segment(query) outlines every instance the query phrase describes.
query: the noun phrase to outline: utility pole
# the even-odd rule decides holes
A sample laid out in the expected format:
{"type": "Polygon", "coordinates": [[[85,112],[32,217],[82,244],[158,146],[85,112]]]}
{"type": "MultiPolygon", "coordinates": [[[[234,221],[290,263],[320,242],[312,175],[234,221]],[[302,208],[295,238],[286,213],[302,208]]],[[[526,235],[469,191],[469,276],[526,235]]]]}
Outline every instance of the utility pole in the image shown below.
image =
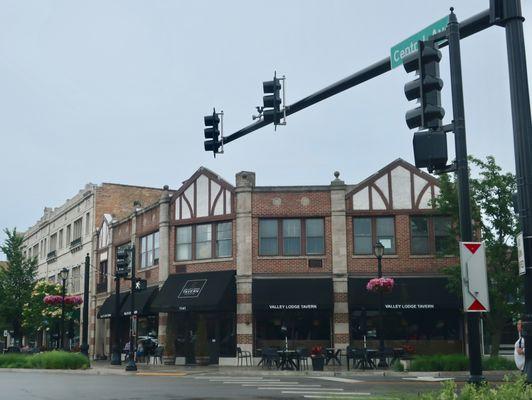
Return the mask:
{"type": "MultiPolygon", "coordinates": [[[[501,4],[502,17],[506,32],[512,117],[518,195],[519,215],[523,236],[523,246],[526,270],[524,277],[524,292],[525,312],[522,319],[523,325],[523,336],[525,340],[525,345],[532,345],[532,128],[529,91],[523,28],[523,19],[520,0],[504,0],[501,4]]],[[[525,371],[528,383],[532,383],[532,351],[525,351],[525,371]]]]}
{"type": "Polygon", "coordinates": [[[89,319],[89,283],[90,257],[88,252],[85,257],[84,282],[84,296],[83,303],[82,326],[82,336],[81,353],[88,357],[89,357],[88,331],[89,319]]]}
{"type": "MultiPolygon", "coordinates": [[[[473,238],[472,231],[468,165],[467,154],[465,119],[461,65],[459,23],[452,7],[447,31],[449,46],[450,70],[452,97],[453,117],[453,131],[455,135],[455,149],[458,190],[460,237],[462,242],[471,242],[473,238]]],[[[484,380],[482,374],[479,312],[467,312],[468,343],[470,364],[470,382],[477,383],[484,380]]]]}

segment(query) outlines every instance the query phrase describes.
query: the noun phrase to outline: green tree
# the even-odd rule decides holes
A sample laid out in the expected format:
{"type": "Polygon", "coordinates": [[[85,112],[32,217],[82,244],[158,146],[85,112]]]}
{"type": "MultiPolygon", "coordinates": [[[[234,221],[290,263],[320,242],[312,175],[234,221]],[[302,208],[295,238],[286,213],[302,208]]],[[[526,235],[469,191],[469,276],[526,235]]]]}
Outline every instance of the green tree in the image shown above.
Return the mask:
{"type": "Polygon", "coordinates": [[[37,262],[35,258],[28,259],[23,256],[23,237],[14,228],[12,231],[5,229],[4,231],[7,237],[0,248],[7,258],[7,264],[6,268],[0,270],[0,314],[13,330],[15,339],[21,339],[23,334],[22,319],[23,305],[28,303],[35,283],[35,279],[37,268],[37,262]]]}
{"type": "MultiPolygon", "coordinates": [[[[516,190],[516,183],[515,176],[511,173],[503,173],[501,168],[496,164],[494,156],[488,156],[485,161],[470,157],[469,162],[479,170],[478,177],[470,179],[470,191],[475,237],[485,241],[489,292],[491,311],[484,315],[485,326],[490,335],[491,355],[498,355],[503,328],[508,319],[517,317],[522,310],[522,283],[518,274],[517,253],[515,242],[515,237],[519,230],[516,216],[513,209],[512,195],[516,190]]],[[[456,178],[448,175],[441,175],[440,180],[440,194],[435,201],[435,207],[441,212],[452,216],[454,223],[450,235],[452,239],[459,237],[459,224],[457,190],[456,178]]],[[[461,296],[461,284],[460,265],[449,267],[445,270],[449,277],[449,288],[461,296]]],[[[459,248],[455,247],[457,253],[459,248]]]]}

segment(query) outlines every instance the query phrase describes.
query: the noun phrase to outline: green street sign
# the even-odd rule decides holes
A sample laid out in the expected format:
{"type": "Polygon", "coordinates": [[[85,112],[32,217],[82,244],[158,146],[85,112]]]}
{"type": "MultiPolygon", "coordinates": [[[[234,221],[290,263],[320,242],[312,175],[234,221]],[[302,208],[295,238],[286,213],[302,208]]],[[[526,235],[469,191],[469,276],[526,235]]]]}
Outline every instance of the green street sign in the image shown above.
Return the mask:
{"type": "Polygon", "coordinates": [[[403,59],[410,54],[417,51],[418,41],[424,41],[429,39],[429,37],[445,30],[448,24],[449,17],[447,16],[430,25],[419,32],[404,40],[391,48],[390,55],[390,61],[391,69],[395,68],[403,64],[403,59]]]}

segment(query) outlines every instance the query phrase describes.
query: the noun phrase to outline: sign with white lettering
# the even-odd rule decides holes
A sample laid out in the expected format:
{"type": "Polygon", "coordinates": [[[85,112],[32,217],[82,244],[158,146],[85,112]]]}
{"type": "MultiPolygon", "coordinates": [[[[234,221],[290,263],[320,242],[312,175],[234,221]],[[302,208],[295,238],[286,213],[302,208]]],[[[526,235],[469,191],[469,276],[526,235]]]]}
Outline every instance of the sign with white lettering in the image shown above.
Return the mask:
{"type": "Polygon", "coordinates": [[[391,309],[410,310],[431,310],[435,309],[435,305],[433,304],[384,304],[384,308],[387,309],[391,309]]]}
{"type": "Polygon", "coordinates": [[[271,304],[267,307],[271,310],[316,310],[318,309],[318,305],[314,304],[271,304]]]}
{"type": "Polygon", "coordinates": [[[485,248],[483,242],[460,242],[460,255],[463,299],[464,311],[469,312],[489,312],[489,299],[487,279],[485,248]]]}
{"type": "Polygon", "coordinates": [[[178,294],[178,298],[195,298],[199,296],[205,285],[208,279],[199,279],[197,280],[190,280],[185,283],[179,295],[178,294]]]}

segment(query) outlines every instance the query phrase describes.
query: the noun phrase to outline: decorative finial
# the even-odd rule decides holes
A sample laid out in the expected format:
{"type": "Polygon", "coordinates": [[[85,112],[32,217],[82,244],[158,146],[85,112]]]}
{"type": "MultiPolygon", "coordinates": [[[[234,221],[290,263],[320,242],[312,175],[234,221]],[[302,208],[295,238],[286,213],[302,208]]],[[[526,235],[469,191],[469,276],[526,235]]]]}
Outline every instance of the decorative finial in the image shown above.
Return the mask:
{"type": "Polygon", "coordinates": [[[335,171],[334,174],[335,178],[338,179],[340,175],[340,172],[339,171],[335,171]]]}
{"type": "Polygon", "coordinates": [[[452,13],[454,12],[454,7],[450,7],[451,14],[452,13]]]}
{"type": "Polygon", "coordinates": [[[169,190],[169,186],[168,185],[164,185],[163,188],[163,190],[169,190]]]}

